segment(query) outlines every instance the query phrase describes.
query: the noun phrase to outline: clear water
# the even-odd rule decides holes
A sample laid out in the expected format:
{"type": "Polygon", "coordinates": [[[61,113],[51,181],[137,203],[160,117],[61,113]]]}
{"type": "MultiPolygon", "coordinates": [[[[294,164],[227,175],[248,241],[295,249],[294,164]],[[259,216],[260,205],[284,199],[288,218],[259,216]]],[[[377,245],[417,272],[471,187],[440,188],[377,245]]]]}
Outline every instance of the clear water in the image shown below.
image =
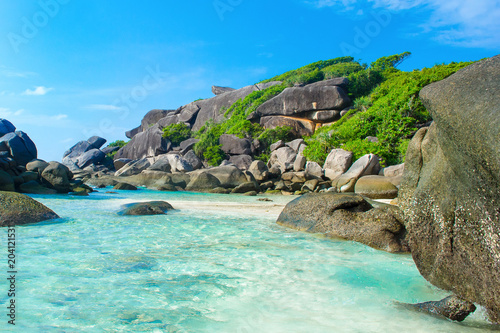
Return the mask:
{"type": "MultiPolygon", "coordinates": [[[[420,276],[410,256],[388,254],[354,242],[328,240],[322,237],[289,230],[275,224],[276,215],[263,214],[256,210],[244,211],[236,209],[206,209],[217,202],[255,204],[255,197],[182,193],[169,193],[141,190],[116,194],[94,193],[90,197],[50,196],[33,196],[63,217],[55,222],[17,227],[18,280],[17,285],[17,324],[14,331],[6,323],[6,310],[0,310],[0,330],[20,332],[483,332],[495,329],[486,323],[483,310],[478,311],[460,324],[403,309],[396,302],[419,302],[439,299],[448,295],[433,287],[420,276]],[[146,200],[167,200],[175,205],[176,199],[184,202],[184,208],[164,216],[126,217],[115,214],[123,203],[146,200]]],[[[1,308],[5,309],[7,294],[0,290],[1,308]]],[[[6,232],[4,228],[0,235],[5,249],[6,232]]],[[[7,290],[6,281],[2,279],[0,289],[7,290]]],[[[273,200],[289,200],[274,196],[273,200]]]]}

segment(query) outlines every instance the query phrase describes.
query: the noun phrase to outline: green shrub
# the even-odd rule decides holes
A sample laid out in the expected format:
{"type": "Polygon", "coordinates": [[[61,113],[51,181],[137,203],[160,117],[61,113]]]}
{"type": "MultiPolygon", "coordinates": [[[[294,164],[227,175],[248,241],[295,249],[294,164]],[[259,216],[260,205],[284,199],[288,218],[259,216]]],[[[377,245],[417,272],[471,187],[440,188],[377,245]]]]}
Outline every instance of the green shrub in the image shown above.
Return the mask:
{"type": "Polygon", "coordinates": [[[258,139],[260,143],[263,148],[264,153],[269,153],[269,147],[274,143],[280,140],[282,140],[285,142],[291,141],[294,138],[291,132],[292,128],[288,126],[283,127],[277,127],[274,129],[266,129],[259,135],[258,139]]]}
{"type": "Polygon", "coordinates": [[[213,145],[215,146],[210,146],[203,152],[203,156],[204,158],[210,166],[218,166],[225,159],[226,155],[221,149],[221,145],[213,145]]]}
{"type": "MultiPolygon", "coordinates": [[[[122,140],[117,140],[115,141],[110,143],[107,147],[119,147],[121,148],[125,146],[128,142],[126,142],[122,140]]],[[[107,159],[113,159],[117,152],[118,151],[113,151],[115,152],[108,153],[106,156],[107,159]]]]}
{"type": "Polygon", "coordinates": [[[174,146],[178,145],[183,141],[190,138],[192,133],[191,134],[191,130],[189,126],[183,123],[179,123],[175,124],[172,124],[168,126],[163,129],[163,134],[162,136],[170,141],[174,146]]]}

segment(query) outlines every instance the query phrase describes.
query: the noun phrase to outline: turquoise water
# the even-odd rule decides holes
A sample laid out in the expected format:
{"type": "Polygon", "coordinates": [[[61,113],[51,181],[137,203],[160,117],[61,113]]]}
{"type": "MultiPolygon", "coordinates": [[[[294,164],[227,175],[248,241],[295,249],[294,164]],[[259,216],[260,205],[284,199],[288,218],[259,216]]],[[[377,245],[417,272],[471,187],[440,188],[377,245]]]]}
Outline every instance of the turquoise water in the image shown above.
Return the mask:
{"type": "MultiPolygon", "coordinates": [[[[322,237],[289,230],[275,224],[276,215],[253,209],[246,211],[236,208],[238,204],[252,205],[257,202],[255,197],[185,193],[168,193],[142,190],[117,194],[95,193],[86,198],[66,196],[33,196],[59,214],[62,218],[53,222],[17,227],[17,323],[15,332],[484,332],[493,329],[484,321],[484,311],[478,311],[460,324],[403,309],[396,302],[419,302],[439,299],[448,295],[433,287],[420,276],[410,256],[388,254],[354,242],[328,240],[322,237]],[[182,202],[183,208],[164,216],[126,217],[115,214],[123,203],[146,200],[167,200],[176,208],[176,201],[182,202]],[[223,203],[231,208],[217,208],[217,203],[223,203]]],[[[0,328],[9,332],[6,316],[1,312],[0,328]]],[[[7,294],[0,290],[1,308],[5,309],[7,294]]],[[[5,249],[6,232],[4,228],[0,235],[5,249]]],[[[276,201],[290,200],[282,197],[270,197],[276,201]]],[[[0,288],[8,290],[3,278],[0,288]]]]}

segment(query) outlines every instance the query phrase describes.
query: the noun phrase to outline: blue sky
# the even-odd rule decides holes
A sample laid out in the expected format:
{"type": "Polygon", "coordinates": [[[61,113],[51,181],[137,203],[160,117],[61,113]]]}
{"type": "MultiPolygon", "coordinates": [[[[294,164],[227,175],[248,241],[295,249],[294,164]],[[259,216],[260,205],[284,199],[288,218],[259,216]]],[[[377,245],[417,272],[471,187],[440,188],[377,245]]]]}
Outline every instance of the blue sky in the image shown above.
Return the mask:
{"type": "Polygon", "coordinates": [[[409,51],[413,54],[400,68],[404,70],[427,67],[443,62],[475,60],[500,54],[500,3],[496,0],[407,0],[279,0],[275,1],[245,0],[213,0],[169,1],[25,0],[27,1],[0,1],[0,118],[10,119],[19,130],[27,132],[37,144],[40,157],[47,160],[61,160],[63,152],[78,141],[97,134],[111,141],[125,139],[124,132],[137,126],[145,113],[154,108],[175,109],[196,99],[212,97],[211,85],[221,85],[239,88],[315,61],[348,55],[369,63],[383,56],[409,51]]]}

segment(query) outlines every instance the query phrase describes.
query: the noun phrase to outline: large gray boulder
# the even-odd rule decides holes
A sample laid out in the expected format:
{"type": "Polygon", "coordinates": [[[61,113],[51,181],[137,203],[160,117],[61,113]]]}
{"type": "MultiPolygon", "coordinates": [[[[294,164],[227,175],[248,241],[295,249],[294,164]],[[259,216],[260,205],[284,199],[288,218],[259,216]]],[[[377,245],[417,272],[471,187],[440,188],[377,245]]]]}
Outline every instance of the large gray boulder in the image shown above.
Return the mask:
{"type": "Polygon", "coordinates": [[[220,186],[226,188],[233,188],[238,186],[243,183],[247,182],[247,178],[241,170],[234,166],[220,166],[213,168],[207,169],[203,171],[212,175],[216,177],[220,182],[220,186]]]}
{"type": "Polygon", "coordinates": [[[35,159],[28,163],[26,166],[27,171],[38,172],[36,173],[41,174],[44,170],[49,164],[43,160],[37,159],[35,159]]]}
{"type": "Polygon", "coordinates": [[[325,177],[331,179],[329,180],[334,180],[339,177],[347,171],[350,167],[352,163],[353,153],[342,149],[333,149],[327,157],[323,166],[325,177]]]}
{"type": "Polygon", "coordinates": [[[126,158],[134,160],[157,156],[168,152],[171,147],[171,142],[167,139],[163,138],[163,132],[158,125],[154,125],[143,132],[139,133],[132,138],[128,144],[119,150],[113,159],[126,158]]]}
{"type": "Polygon", "coordinates": [[[115,172],[115,176],[122,176],[122,177],[135,175],[139,174],[144,170],[145,170],[151,166],[151,163],[145,158],[142,159],[134,161],[132,161],[128,163],[117,171],[115,172]]]}
{"type": "MultiPolygon", "coordinates": [[[[175,110],[171,110],[155,109],[150,111],[145,115],[141,121],[141,123],[140,130],[137,132],[143,132],[147,130],[150,127],[155,124],[161,119],[165,117],[169,114],[175,113],[177,111],[175,110]]],[[[134,133],[137,134],[139,133],[134,133]]]]}
{"type": "Polygon", "coordinates": [[[249,155],[232,155],[234,156],[230,156],[229,162],[233,164],[241,170],[248,170],[248,169],[253,161],[252,157],[249,155]]]}
{"type": "Polygon", "coordinates": [[[192,177],[189,183],[186,188],[187,191],[207,191],[212,190],[218,187],[221,187],[221,183],[218,178],[211,174],[207,172],[202,172],[192,177]]]}
{"type": "Polygon", "coordinates": [[[11,122],[5,119],[0,118],[0,137],[1,137],[9,133],[15,132],[16,128],[11,122]]]}
{"type": "Polygon", "coordinates": [[[97,149],[91,149],[80,156],[78,157],[77,162],[78,167],[82,169],[91,165],[96,165],[100,163],[104,160],[106,156],[101,150],[97,149]]]}
{"type": "Polygon", "coordinates": [[[170,162],[167,156],[165,155],[161,155],[149,168],[148,166],[148,170],[158,171],[167,172],[171,172],[172,168],[170,164],[170,162]]]}
{"type": "Polygon", "coordinates": [[[54,189],[60,193],[67,193],[71,191],[71,184],[70,182],[73,177],[72,173],[67,166],[57,162],[52,161],[44,170],[41,175],[44,184],[54,189]]]}
{"type": "Polygon", "coordinates": [[[234,135],[224,134],[219,137],[219,142],[221,145],[221,150],[230,155],[251,155],[252,153],[251,145],[251,141],[245,138],[241,139],[234,135]]]}
{"type": "Polygon", "coordinates": [[[32,141],[27,134],[21,131],[11,132],[6,134],[0,138],[0,145],[7,147],[10,155],[19,165],[24,166],[32,160],[37,158],[37,150],[35,145],[32,141]]]}
{"type": "Polygon", "coordinates": [[[249,119],[257,119],[266,116],[274,116],[278,115],[287,116],[300,116],[301,114],[313,111],[336,110],[340,111],[350,105],[351,101],[347,94],[341,87],[337,86],[319,85],[312,84],[304,87],[294,87],[286,88],[282,93],[259,106],[256,111],[249,116],[249,119]]]}
{"type": "Polygon", "coordinates": [[[140,132],[141,132],[141,126],[139,126],[131,130],[125,132],[126,137],[130,139],[131,139],[140,132]]]}
{"type": "Polygon", "coordinates": [[[195,154],[193,150],[189,150],[182,158],[192,166],[192,170],[197,170],[203,167],[203,164],[201,159],[195,154]]]}
{"type": "Polygon", "coordinates": [[[87,141],[90,145],[92,149],[99,149],[105,144],[107,140],[101,137],[97,136],[90,137],[87,141]]]}
{"type": "Polygon", "coordinates": [[[272,152],[271,156],[268,162],[268,167],[272,167],[273,165],[278,164],[282,173],[287,171],[293,169],[294,162],[297,155],[294,149],[287,146],[278,149],[272,152]]]}
{"type": "Polygon", "coordinates": [[[408,147],[405,165],[405,171],[398,200],[404,213],[413,258],[421,274],[434,285],[453,292],[462,299],[479,304],[488,309],[491,320],[500,324],[500,225],[500,110],[498,90],[500,92],[500,55],[469,66],[443,80],[427,86],[421,90],[420,97],[434,120],[430,128],[419,130],[408,147]]]}
{"type": "Polygon", "coordinates": [[[288,203],[278,218],[277,223],[284,226],[298,230],[313,233],[322,233],[329,237],[338,238],[360,242],[375,248],[391,252],[408,252],[405,237],[405,230],[399,209],[394,206],[370,203],[360,196],[355,194],[340,194],[328,192],[322,193],[306,194],[288,203]]]}
{"type": "Polygon", "coordinates": [[[194,170],[193,167],[188,160],[187,160],[183,157],[179,155],[173,154],[167,154],[166,157],[169,161],[171,167],[171,171],[174,172],[190,172],[194,170]]]}
{"type": "Polygon", "coordinates": [[[59,216],[46,206],[23,194],[8,192],[0,192],[0,227],[4,227],[18,225],[41,222],[47,220],[60,218],[59,216]]]}
{"type": "Polygon", "coordinates": [[[133,216],[162,215],[164,215],[170,210],[175,209],[168,202],[162,201],[151,201],[149,202],[144,202],[127,204],[122,206],[122,210],[117,214],[128,216],[128,215],[133,216]]]}
{"type": "Polygon", "coordinates": [[[77,143],[68,150],[63,154],[63,162],[66,158],[74,162],[76,162],[77,158],[81,155],[90,150],[93,149],[92,145],[87,141],[80,141],[77,143]]]}
{"type": "Polygon", "coordinates": [[[264,162],[259,160],[254,160],[256,161],[253,161],[248,169],[249,172],[253,175],[256,180],[260,182],[264,182],[268,180],[269,176],[269,171],[267,166],[264,162]]]}
{"type": "Polygon", "coordinates": [[[363,196],[373,199],[392,199],[397,197],[398,193],[398,188],[386,177],[381,176],[377,175],[370,175],[359,178],[355,185],[354,192],[363,196]]]}
{"type": "Polygon", "coordinates": [[[380,160],[378,156],[373,154],[367,154],[360,158],[354,163],[352,165],[347,172],[339,177],[336,183],[337,191],[342,193],[347,192],[354,192],[355,185],[358,179],[363,176],[370,175],[377,175],[380,170],[380,160]]]}

